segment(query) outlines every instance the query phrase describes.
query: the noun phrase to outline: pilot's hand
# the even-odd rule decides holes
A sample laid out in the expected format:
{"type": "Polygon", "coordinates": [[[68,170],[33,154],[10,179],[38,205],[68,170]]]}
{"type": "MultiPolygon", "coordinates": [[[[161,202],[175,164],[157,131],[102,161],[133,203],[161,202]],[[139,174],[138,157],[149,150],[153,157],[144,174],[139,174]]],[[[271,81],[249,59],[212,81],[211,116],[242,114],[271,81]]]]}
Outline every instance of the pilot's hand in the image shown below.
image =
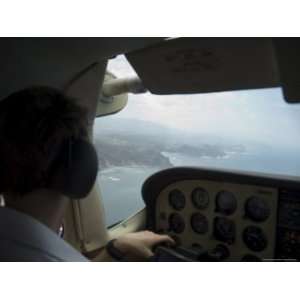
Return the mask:
{"type": "Polygon", "coordinates": [[[130,233],[126,234],[119,238],[114,241],[114,246],[124,254],[127,260],[136,261],[146,260],[148,258],[154,255],[152,251],[153,247],[157,245],[162,243],[166,243],[172,245],[176,244],[172,238],[167,235],[162,235],[156,234],[150,231],[140,231],[142,232],[130,233]]]}

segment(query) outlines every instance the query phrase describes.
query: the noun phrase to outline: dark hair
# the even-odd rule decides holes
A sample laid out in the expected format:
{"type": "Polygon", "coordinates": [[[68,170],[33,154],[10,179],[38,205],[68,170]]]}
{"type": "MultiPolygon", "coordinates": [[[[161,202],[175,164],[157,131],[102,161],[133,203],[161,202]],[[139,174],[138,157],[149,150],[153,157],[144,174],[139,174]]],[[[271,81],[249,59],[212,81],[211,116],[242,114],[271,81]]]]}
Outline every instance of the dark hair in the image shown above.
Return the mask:
{"type": "Polygon", "coordinates": [[[87,111],[78,105],[74,99],[68,97],[61,92],[55,89],[47,87],[32,87],[17,92],[0,101],[0,193],[7,192],[12,192],[20,194],[28,193],[36,188],[40,187],[50,168],[55,156],[53,152],[57,151],[62,143],[69,138],[81,138],[87,136],[87,111]]]}

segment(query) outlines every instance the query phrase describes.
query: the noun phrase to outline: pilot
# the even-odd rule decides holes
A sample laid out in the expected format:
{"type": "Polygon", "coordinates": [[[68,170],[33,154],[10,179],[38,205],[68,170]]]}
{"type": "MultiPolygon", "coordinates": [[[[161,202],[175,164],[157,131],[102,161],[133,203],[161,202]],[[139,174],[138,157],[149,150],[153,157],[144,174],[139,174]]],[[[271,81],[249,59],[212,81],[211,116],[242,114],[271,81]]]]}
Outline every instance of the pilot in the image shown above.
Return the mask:
{"type": "MultiPolygon", "coordinates": [[[[0,193],[4,197],[5,206],[27,215],[46,225],[55,232],[59,232],[70,198],[70,194],[57,187],[62,179],[57,167],[58,161],[57,156],[68,139],[81,139],[93,147],[88,141],[87,124],[87,111],[72,99],[55,89],[47,87],[32,87],[12,94],[0,102],[0,193]]],[[[131,260],[143,260],[153,255],[152,248],[159,243],[175,243],[168,235],[160,235],[147,231],[130,233],[108,243],[110,246],[96,252],[97,260],[110,261],[122,259],[131,260]]],[[[89,188],[90,190],[95,180],[94,176],[89,188]]]]}

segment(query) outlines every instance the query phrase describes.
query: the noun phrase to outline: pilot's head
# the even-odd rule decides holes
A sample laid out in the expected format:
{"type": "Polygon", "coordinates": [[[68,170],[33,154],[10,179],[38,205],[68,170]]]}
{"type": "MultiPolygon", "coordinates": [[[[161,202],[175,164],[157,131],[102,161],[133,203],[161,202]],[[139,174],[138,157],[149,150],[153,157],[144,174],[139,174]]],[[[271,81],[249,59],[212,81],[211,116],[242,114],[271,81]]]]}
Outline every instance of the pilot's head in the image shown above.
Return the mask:
{"type": "Polygon", "coordinates": [[[51,193],[60,193],[65,196],[81,198],[89,192],[95,180],[97,171],[97,161],[96,154],[91,144],[87,142],[87,128],[88,124],[87,111],[78,104],[76,100],[68,97],[56,89],[45,87],[33,87],[14,93],[0,102],[0,194],[9,195],[9,199],[21,199],[38,190],[47,190],[51,193]],[[82,167],[87,169],[82,171],[82,167]]]}

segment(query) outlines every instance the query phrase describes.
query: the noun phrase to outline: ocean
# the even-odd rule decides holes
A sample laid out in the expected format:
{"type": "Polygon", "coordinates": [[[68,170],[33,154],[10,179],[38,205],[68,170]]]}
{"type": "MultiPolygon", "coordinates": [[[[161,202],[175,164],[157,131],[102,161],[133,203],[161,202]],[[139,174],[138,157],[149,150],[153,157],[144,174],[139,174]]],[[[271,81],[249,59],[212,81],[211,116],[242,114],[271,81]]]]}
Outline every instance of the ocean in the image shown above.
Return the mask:
{"type": "Polygon", "coordinates": [[[105,211],[107,227],[114,224],[132,215],[145,206],[141,196],[141,188],[143,183],[146,178],[158,170],[154,168],[139,166],[129,166],[127,167],[113,167],[99,172],[98,177],[105,211]]]}

